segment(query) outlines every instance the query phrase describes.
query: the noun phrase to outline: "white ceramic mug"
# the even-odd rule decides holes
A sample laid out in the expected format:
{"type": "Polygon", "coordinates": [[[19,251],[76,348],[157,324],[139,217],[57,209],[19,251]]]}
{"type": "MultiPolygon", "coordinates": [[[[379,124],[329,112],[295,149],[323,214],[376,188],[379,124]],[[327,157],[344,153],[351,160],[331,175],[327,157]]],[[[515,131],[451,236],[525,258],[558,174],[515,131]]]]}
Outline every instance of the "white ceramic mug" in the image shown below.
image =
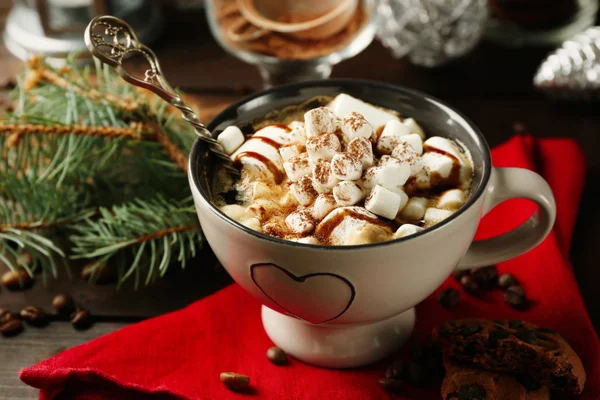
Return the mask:
{"type": "Polygon", "coordinates": [[[235,281],[263,303],[262,317],[265,330],[275,344],[294,357],[317,366],[340,368],[364,365],[384,357],[401,346],[412,331],[415,319],[414,306],[431,294],[455,270],[494,264],[517,256],[533,248],[547,236],[555,221],[556,207],[552,192],[546,181],[536,173],[525,169],[492,167],[488,145],[476,127],[451,107],[427,95],[403,88],[375,82],[351,80],[328,80],[281,86],[246,98],[230,107],[214,119],[209,127],[215,134],[234,123],[242,127],[254,119],[289,105],[296,105],[319,95],[334,96],[343,92],[377,105],[398,111],[417,120],[428,136],[438,135],[457,139],[470,150],[474,163],[474,174],[470,199],[461,209],[445,220],[415,235],[387,242],[355,246],[326,246],[302,244],[271,237],[252,230],[230,219],[211,203],[209,182],[214,161],[201,141],[196,142],[190,154],[189,179],[197,211],[205,236],[219,260],[235,281]],[[537,203],[540,210],[521,226],[500,236],[480,241],[472,241],[481,217],[499,203],[512,198],[527,198],[537,203]]]}

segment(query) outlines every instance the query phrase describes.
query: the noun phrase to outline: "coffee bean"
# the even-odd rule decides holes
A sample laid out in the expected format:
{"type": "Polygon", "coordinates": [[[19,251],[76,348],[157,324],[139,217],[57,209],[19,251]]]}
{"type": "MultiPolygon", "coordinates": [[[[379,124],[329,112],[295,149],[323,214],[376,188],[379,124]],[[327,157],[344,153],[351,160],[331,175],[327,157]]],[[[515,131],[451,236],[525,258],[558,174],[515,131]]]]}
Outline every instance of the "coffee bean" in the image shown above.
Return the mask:
{"type": "Polygon", "coordinates": [[[284,365],[288,363],[288,359],[286,353],[281,349],[277,347],[272,347],[267,350],[266,356],[273,364],[278,365],[284,365]]]}
{"type": "Polygon", "coordinates": [[[395,360],[386,370],[385,377],[389,379],[393,379],[400,380],[404,378],[406,376],[407,372],[407,366],[402,361],[398,360],[395,360]]]}
{"type": "Polygon", "coordinates": [[[535,331],[533,330],[520,330],[522,331],[517,331],[514,335],[521,340],[529,344],[536,345],[538,344],[537,335],[535,331]]]}
{"type": "Polygon", "coordinates": [[[527,306],[528,302],[525,292],[523,288],[519,286],[510,286],[504,294],[505,301],[509,304],[514,308],[519,309],[525,308],[527,306]]]}
{"type": "Polygon", "coordinates": [[[479,285],[473,277],[469,275],[467,275],[462,277],[460,282],[462,287],[465,292],[472,294],[477,294],[479,291],[479,285]]]}
{"type": "Polygon", "coordinates": [[[220,379],[223,384],[229,389],[235,391],[241,391],[246,390],[249,386],[250,382],[250,378],[245,375],[233,372],[222,372],[220,375],[220,379]]]}
{"type": "Polygon", "coordinates": [[[92,323],[91,315],[88,310],[84,309],[78,309],[71,315],[71,322],[73,326],[77,329],[86,329],[90,327],[92,323]]]}
{"type": "Polygon", "coordinates": [[[27,273],[25,270],[12,271],[12,270],[4,273],[0,279],[3,286],[10,290],[26,289],[32,284],[33,280],[27,273]]]}
{"type": "Polygon", "coordinates": [[[439,304],[444,308],[449,309],[454,307],[458,304],[460,300],[460,296],[459,292],[455,289],[451,288],[448,288],[443,290],[440,294],[438,298],[439,304]]]}
{"type": "Polygon", "coordinates": [[[469,337],[481,331],[481,326],[473,324],[469,325],[466,325],[460,328],[456,331],[456,335],[464,337],[469,337]]]}
{"type": "Polygon", "coordinates": [[[59,314],[64,316],[72,314],[75,308],[73,299],[69,296],[64,294],[59,294],[54,297],[52,302],[52,306],[56,311],[59,314]]]}
{"type": "Polygon", "coordinates": [[[496,266],[489,266],[470,270],[473,277],[478,284],[480,288],[485,289],[489,289],[494,287],[497,285],[498,277],[498,272],[496,266]]]}
{"type": "Polygon", "coordinates": [[[378,384],[386,391],[392,393],[397,393],[401,390],[403,385],[401,381],[396,379],[386,378],[381,378],[379,379],[378,380],[378,384]]]}
{"type": "Polygon", "coordinates": [[[38,307],[34,306],[27,306],[20,311],[20,315],[22,319],[28,323],[33,326],[40,327],[45,325],[49,322],[47,316],[43,310],[38,307]]]}
{"type": "Polygon", "coordinates": [[[458,271],[454,271],[452,274],[453,277],[459,284],[463,276],[467,276],[470,275],[470,271],[468,270],[462,270],[458,271]]]}
{"type": "Polygon", "coordinates": [[[507,273],[500,275],[498,279],[498,285],[501,289],[506,290],[511,286],[514,286],[519,284],[517,279],[511,274],[507,273]]]}
{"type": "Polygon", "coordinates": [[[411,385],[418,387],[425,386],[429,380],[429,376],[427,368],[423,365],[415,362],[411,362],[408,367],[408,374],[407,378],[411,385]]]}
{"type": "Polygon", "coordinates": [[[111,264],[102,264],[98,265],[97,262],[91,262],[84,266],[81,272],[81,276],[84,280],[93,282],[97,284],[104,284],[111,283],[115,282],[117,277],[114,269],[111,264]]]}
{"type": "Polygon", "coordinates": [[[0,324],[0,332],[3,336],[8,337],[14,336],[18,334],[23,330],[23,326],[22,322],[18,319],[12,319],[0,324]]]}
{"type": "Polygon", "coordinates": [[[528,375],[515,375],[514,377],[527,391],[531,391],[539,389],[541,387],[540,383],[535,380],[528,375]]]}

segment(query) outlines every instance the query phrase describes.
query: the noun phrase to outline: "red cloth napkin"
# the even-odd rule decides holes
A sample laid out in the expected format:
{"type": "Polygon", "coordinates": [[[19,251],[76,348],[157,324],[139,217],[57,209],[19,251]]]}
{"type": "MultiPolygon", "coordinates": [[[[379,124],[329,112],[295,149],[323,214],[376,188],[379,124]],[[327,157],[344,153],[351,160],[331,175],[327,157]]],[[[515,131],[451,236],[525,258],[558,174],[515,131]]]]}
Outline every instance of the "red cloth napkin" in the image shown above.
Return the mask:
{"type": "MultiPolygon", "coordinates": [[[[286,367],[276,367],[265,359],[266,349],[272,345],[263,330],[260,318],[260,304],[237,285],[232,285],[211,296],[180,310],[130,326],[69,350],[22,371],[21,378],[24,382],[41,390],[40,399],[93,399],[130,400],[146,398],[219,399],[241,399],[250,395],[229,392],[219,381],[219,372],[234,371],[250,375],[255,397],[267,399],[369,399],[392,398],[415,399],[440,399],[439,388],[427,390],[407,388],[402,396],[395,397],[382,391],[376,381],[384,372],[388,360],[366,368],[350,370],[331,370],[315,368],[294,360],[286,367]]],[[[558,218],[553,232],[537,249],[498,266],[500,272],[514,272],[535,304],[529,311],[521,312],[512,309],[504,302],[500,291],[486,293],[480,300],[461,293],[462,302],[450,312],[437,305],[437,292],[417,306],[417,324],[414,335],[417,339],[426,339],[434,325],[451,318],[475,317],[522,319],[559,331],[569,340],[584,362],[588,375],[588,381],[582,399],[600,399],[600,343],[587,314],[568,259],[568,251],[585,174],[584,157],[579,147],[571,140],[559,139],[537,140],[526,136],[517,136],[492,151],[495,166],[517,166],[537,170],[547,179],[554,191],[558,208],[558,218]]],[[[495,209],[482,221],[478,237],[492,236],[515,226],[530,216],[535,206],[524,200],[514,200],[495,209]]],[[[459,286],[450,277],[442,287],[459,286]]]]}

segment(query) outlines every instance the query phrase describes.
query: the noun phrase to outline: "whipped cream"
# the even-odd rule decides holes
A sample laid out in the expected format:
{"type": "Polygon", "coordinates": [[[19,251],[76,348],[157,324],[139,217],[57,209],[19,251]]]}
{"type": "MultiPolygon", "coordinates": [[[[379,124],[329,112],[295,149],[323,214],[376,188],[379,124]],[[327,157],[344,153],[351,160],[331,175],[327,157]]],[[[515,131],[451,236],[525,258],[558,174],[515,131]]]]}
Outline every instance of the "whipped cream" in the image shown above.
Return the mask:
{"type": "Polygon", "coordinates": [[[226,128],[218,138],[234,161],[241,165],[243,176],[236,182],[229,181],[221,175],[217,176],[217,204],[229,217],[256,231],[301,243],[331,245],[353,245],[379,242],[412,235],[447,218],[460,208],[468,200],[474,164],[469,153],[460,143],[440,136],[427,137],[418,122],[411,118],[402,118],[395,112],[377,107],[342,93],[326,105],[290,115],[275,123],[264,124],[251,135],[242,139],[241,130],[234,126],[226,128]],[[229,197],[225,201],[225,193],[235,193],[235,201],[229,197]]]}

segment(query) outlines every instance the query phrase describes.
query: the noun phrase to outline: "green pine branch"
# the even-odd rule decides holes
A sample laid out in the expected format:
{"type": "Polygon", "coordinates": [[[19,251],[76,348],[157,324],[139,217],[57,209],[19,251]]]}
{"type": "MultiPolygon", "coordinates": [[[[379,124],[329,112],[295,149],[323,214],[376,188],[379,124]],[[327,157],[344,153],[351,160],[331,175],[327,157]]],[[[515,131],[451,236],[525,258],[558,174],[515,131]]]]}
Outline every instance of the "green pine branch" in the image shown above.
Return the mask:
{"type": "Polygon", "coordinates": [[[45,275],[57,276],[57,260],[86,258],[93,260],[97,269],[112,264],[119,272],[121,282],[133,277],[137,285],[141,280],[147,284],[164,275],[169,265],[175,262],[184,267],[186,262],[202,244],[202,236],[189,192],[185,168],[185,157],[196,136],[191,127],[161,100],[131,87],[108,68],[97,64],[95,70],[89,66],[81,69],[72,63],[60,70],[51,68],[38,58],[30,61],[13,94],[16,110],[0,120],[0,259],[14,269],[23,267],[30,275],[39,267],[45,275]],[[19,265],[18,255],[22,250],[32,254],[34,261],[32,266],[19,265]],[[61,237],[67,237],[66,251],[59,244],[61,237]]]}

